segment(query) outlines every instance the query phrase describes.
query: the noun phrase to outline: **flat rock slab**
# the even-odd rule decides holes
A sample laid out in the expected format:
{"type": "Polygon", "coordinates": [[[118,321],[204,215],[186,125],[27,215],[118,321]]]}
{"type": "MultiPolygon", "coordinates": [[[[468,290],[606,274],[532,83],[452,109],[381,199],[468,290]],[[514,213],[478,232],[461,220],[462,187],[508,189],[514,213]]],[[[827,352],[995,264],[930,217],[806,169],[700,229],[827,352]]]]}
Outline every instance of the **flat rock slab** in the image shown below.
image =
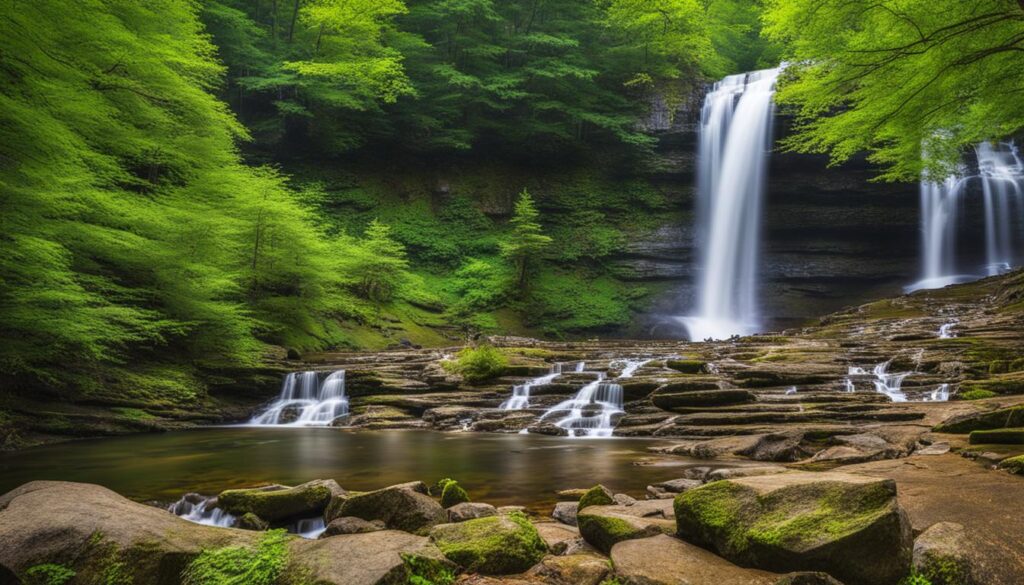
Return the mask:
{"type": "Polygon", "coordinates": [[[611,557],[616,573],[627,585],[774,585],[782,576],[778,574],[752,569],[741,568],[704,549],[667,535],[660,535],[647,538],[623,541],[617,544],[611,549],[611,557]]]}

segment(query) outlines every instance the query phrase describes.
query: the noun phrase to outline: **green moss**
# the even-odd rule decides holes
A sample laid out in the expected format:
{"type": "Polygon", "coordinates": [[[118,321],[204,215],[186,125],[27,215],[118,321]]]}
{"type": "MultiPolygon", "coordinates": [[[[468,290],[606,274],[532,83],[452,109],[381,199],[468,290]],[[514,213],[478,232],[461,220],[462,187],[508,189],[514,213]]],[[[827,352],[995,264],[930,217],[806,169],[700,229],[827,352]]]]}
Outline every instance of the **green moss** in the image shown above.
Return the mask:
{"type": "Polygon", "coordinates": [[[700,360],[690,359],[685,359],[681,360],[665,360],[666,367],[683,373],[692,374],[704,373],[706,368],[706,362],[700,360]]]}
{"type": "Polygon", "coordinates": [[[1020,455],[1008,458],[1001,461],[998,465],[998,467],[1011,473],[1024,475],[1024,455],[1020,455]]]}
{"type": "Polygon", "coordinates": [[[972,444],[1024,444],[1024,428],[1006,428],[1002,429],[980,430],[972,431],[969,436],[969,442],[972,444]]]}
{"type": "Polygon", "coordinates": [[[283,574],[288,561],[287,544],[289,537],[284,529],[268,531],[254,547],[235,546],[206,550],[191,562],[182,574],[182,585],[275,585],[283,574]]]}
{"type": "Polygon", "coordinates": [[[649,537],[658,534],[656,527],[648,524],[642,524],[639,519],[635,522],[626,519],[604,514],[584,514],[577,515],[577,523],[581,534],[587,542],[603,553],[608,555],[615,544],[626,540],[649,537]]]}
{"type": "Polygon", "coordinates": [[[218,496],[218,504],[233,515],[240,516],[248,513],[252,513],[260,518],[271,522],[314,512],[322,512],[330,502],[332,494],[329,488],[321,483],[308,486],[301,486],[282,490],[266,491],[255,489],[226,490],[218,496]]]}
{"type": "Polygon", "coordinates": [[[449,566],[437,559],[404,553],[400,553],[407,572],[407,585],[453,585],[456,576],[449,566]]]}
{"type": "Polygon", "coordinates": [[[588,506],[603,505],[611,505],[615,504],[614,499],[609,495],[609,491],[602,485],[598,485],[589,489],[580,497],[579,502],[578,510],[582,510],[588,506]]]}
{"type": "Polygon", "coordinates": [[[47,563],[34,566],[24,572],[23,579],[25,585],[63,585],[76,576],[76,572],[70,568],[59,564],[47,563]]]}
{"type": "Polygon", "coordinates": [[[447,508],[462,503],[471,501],[468,494],[456,481],[450,480],[443,486],[441,494],[441,503],[442,507],[447,508]]]}
{"type": "Polygon", "coordinates": [[[522,513],[514,513],[506,515],[478,518],[459,523],[436,526],[430,537],[446,557],[471,572],[486,574],[510,574],[525,571],[541,560],[547,551],[547,546],[535,528],[522,513]]]}
{"type": "Polygon", "coordinates": [[[962,392],[957,395],[960,400],[977,400],[989,398],[999,395],[989,390],[979,389],[975,389],[962,392]]]}

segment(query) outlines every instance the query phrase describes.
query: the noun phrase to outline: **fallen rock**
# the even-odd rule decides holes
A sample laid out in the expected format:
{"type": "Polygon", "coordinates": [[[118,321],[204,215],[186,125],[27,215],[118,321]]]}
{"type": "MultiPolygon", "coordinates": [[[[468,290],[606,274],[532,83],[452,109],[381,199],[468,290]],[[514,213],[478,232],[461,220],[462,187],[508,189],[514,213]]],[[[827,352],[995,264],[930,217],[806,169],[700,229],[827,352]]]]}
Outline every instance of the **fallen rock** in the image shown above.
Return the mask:
{"type": "Polygon", "coordinates": [[[606,559],[596,555],[583,553],[561,556],[549,556],[544,558],[542,562],[530,570],[528,574],[545,578],[546,582],[563,583],[569,585],[600,585],[605,579],[610,571],[609,565],[606,559]]]}
{"type": "Polygon", "coordinates": [[[319,538],[324,538],[338,535],[351,534],[358,534],[378,531],[386,529],[384,523],[378,520],[374,521],[369,521],[350,516],[337,518],[331,521],[319,538]]]}
{"type": "Polygon", "coordinates": [[[674,502],[679,535],[696,543],[708,546],[733,562],[778,572],[801,571],[825,571],[849,585],[874,585],[895,584],[908,572],[911,554],[911,530],[906,516],[897,503],[895,482],[842,473],[788,473],[715,482],[680,494],[674,502]]]}
{"type": "Polygon", "coordinates": [[[352,495],[344,500],[337,511],[338,516],[352,516],[368,520],[382,520],[389,529],[395,529],[416,534],[427,534],[433,526],[447,522],[448,516],[446,511],[434,500],[420,491],[420,486],[426,492],[426,487],[420,481],[412,484],[402,484],[364,493],[352,495]]]}
{"type": "Polygon", "coordinates": [[[913,548],[913,567],[915,572],[927,578],[932,585],[982,585],[974,578],[968,551],[970,545],[962,525],[950,522],[940,522],[929,527],[915,540],[913,548]]]}
{"type": "Polygon", "coordinates": [[[552,517],[562,523],[572,526],[576,526],[577,524],[578,502],[557,502],[552,513],[552,517]]]}
{"type": "Polygon", "coordinates": [[[447,509],[448,517],[449,521],[453,523],[479,518],[498,515],[498,511],[494,506],[484,503],[478,503],[464,502],[453,506],[447,509]]]}
{"type": "Polygon", "coordinates": [[[430,538],[448,559],[458,564],[468,571],[492,575],[512,574],[525,571],[540,561],[547,551],[547,546],[534,526],[521,513],[474,519],[459,523],[438,525],[431,530],[430,538]]]}
{"type": "Polygon", "coordinates": [[[779,580],[780,575],[754,569],[741,568],[720,557],[699,547],[666,535],[657,535],[652,537],[622,541],[613,546],[610,554],[615,573],[624,583],[631,585],[773,585],[779,580]]]}
{"type": "Polygon", "coordinates": [[[638,539],[672,532],[676,526],[673,521],[663,518],[638,516],[632,507],[616,506],[592,506],[579,512],[577,519],[580,534],[586,541],[604,554],[608,554],[614,545],[625,540],[638,539]]]}
{"type": "Polygon", "coordinates": [[[264,488],[227,490],[218,495],[218,505],[226,511],[236,516],[242,516],[250,512],[268,522],[278,522],[286,520],[322,514],[334,495],[343,495],[347,493],[333,480],[314,480],[292,488],[278,489],[268,489],[264,488]]]}

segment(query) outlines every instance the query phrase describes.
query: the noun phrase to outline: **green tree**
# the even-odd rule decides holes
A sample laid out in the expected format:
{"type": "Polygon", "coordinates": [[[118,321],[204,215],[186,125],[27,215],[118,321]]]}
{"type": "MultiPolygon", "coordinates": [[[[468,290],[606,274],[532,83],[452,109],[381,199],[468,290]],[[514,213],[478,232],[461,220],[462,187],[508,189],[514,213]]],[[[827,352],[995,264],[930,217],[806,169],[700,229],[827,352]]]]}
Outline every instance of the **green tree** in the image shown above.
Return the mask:
{"type": "Polygon", "coordinates": [[[403,245],[393,239],[390,227],[375,219],[367,227],[357,263],[353,268],[357,279],[359,292],[366,297],[377,302],[386,302],[392,299],[404,280],[408,263],[403,245]]]}
{"type": "Polygon", "coordinates": [[[797,112],[797,133],[784,141],[787,147],[801,152],[828,152],[836,164],[860,152],[870,151],[870,160],[884,167],[884,180],[914,180],[923,173],[942,178],[956,168],[961,150],[982,141],[1004,138],[1024,129],[1024,102],[1017,99],[1024,70],[1024,7],[1016,0],[888,0],[866,3],[837,0],[769,0],[766,33],[784,46],[790,62],[778,98],[797,112]]]}
{"type": "Polygon", "coordinates": [[[510,221],[512,228],[507,237],[500,243],[501,255],[511,262],[514,268],[516,283],[521,288],[526,285],[529,270],[532,264],[536,261],[538,254],[551,244],[552,239],[542,233],[542,229],[538,220],[539,214],[528,191],[524,189],[520,194],[514,206],[514,213],[510,221]]]}

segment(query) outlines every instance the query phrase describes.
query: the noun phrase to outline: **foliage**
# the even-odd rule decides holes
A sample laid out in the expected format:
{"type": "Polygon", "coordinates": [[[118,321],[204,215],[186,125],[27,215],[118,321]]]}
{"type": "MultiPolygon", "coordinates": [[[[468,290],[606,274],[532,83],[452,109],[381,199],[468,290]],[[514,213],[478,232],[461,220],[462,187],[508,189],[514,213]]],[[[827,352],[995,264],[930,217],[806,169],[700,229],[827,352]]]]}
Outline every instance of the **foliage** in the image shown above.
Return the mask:
{"type": "Polygon", "coordinates": [[[68,567],[59,564],[47,563],[30,567],[25,573],[24,578],[26,585],[63,585],[68,582],[76,576],[76,572],[68,567]]]}
{"type": "Polygon", "coordinates": [[[406,259],[404,246],[392,238],[390,227],[375,220],[367,227],[362,247],[359,251],[360,255],[352,270],[361,276],[356,289],[365,297],[378,302],[390,301],[403,282],[408,264],[406,259]]]}
{"type": "Polygon", "coordinates": [[[484,344],[476,347],[466,347],[458,353],[454,361],[446,362],[448,368],[461,375],[467,381],[472,383],[488,380],[501,375],[508,366],[508,359],[506,355],[490,344],[484,344]]]}
{"type": "Polygon", "coordinates": [[[182,585],[273,585],[278,582],[286,567],[288,558],[287,542],[289,537],[284,529],[277,529],[264,533],[255,547],[233,546],[216,549],[205,550],[189,564],[182,574],[182,585]]]}
{"type": "Polygon", "coordinates": [[[539,214],[528,191],[524,189],[519,195],[514,207],[514,212],[510,221],[512,228],[511,232],[500,244],[502,256],[507,259],[513,264],[516,276],[516,283],[520,290],[526,285],[529,268],[535,261],[537,255],[550,245],[553,239],[541,233],[542,229],[538,221],[539,214]]]}
{"type": "Polygon", "coordinates": [[[914,571],[906,577],[901,580],[899,585],[932,585],[932,581],[924,575],[914,571]]]}
{"type": "Polygon", "coordinates": [[[777,98],[797,111],[797,133],[783,141],[787,148],[803,152],[829,152],[835,164],[868,150],[870,160],[884,167],[881,177],[887,180],[916,180],[921,173],[939,181],[958,169],[960,152],[982,141],[1004,139],[1024,128],[1024,104],[1015,98],[1024,68],[1024,7],[1009,0],[891,0],[869,4],[839,0],[769,0],[766,16],[766,34],[786,47],[785,57],[791,62],[777,98]]]}

